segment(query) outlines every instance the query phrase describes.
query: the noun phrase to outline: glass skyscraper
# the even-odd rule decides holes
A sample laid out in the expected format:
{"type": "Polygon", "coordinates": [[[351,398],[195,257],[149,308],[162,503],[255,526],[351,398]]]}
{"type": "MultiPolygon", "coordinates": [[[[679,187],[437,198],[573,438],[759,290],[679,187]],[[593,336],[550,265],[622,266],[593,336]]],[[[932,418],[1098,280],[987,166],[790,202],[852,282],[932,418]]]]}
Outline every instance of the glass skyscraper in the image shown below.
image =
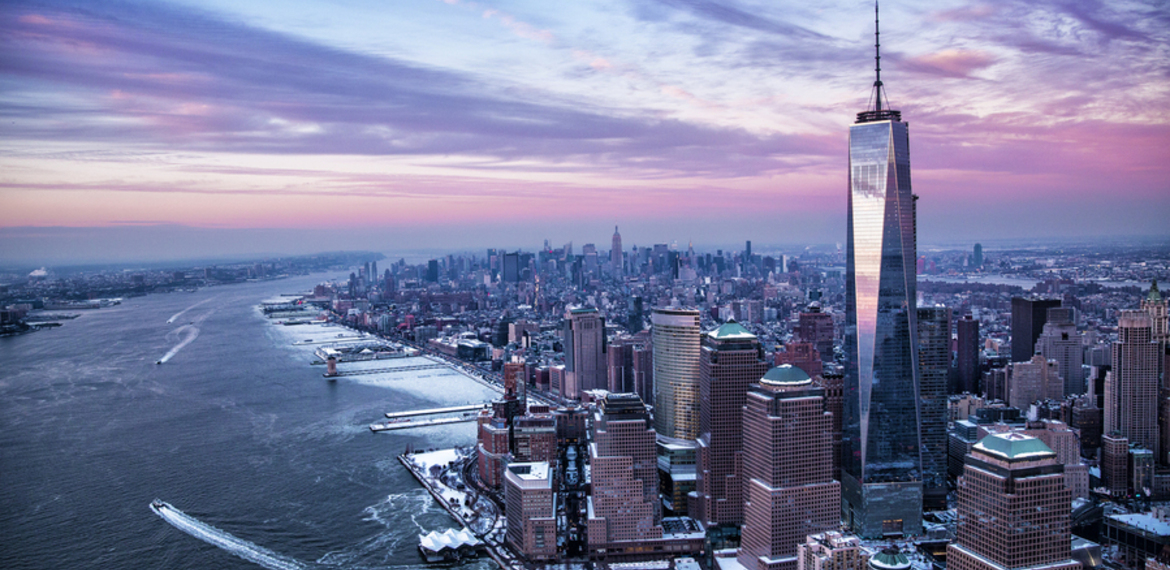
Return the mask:
{"type": "Polygon", "coordinates": [[[908,128],[899,111],[883,108],[879,65],[871,109],[859,114],[849,133],[849,180],[844,402],[842,457],[842,485],[844,517],[858,535],[868,538],[892,534],[920,534],[922,527],[922,452],[917,345],[915,198],[911,191],[908,128]]]}

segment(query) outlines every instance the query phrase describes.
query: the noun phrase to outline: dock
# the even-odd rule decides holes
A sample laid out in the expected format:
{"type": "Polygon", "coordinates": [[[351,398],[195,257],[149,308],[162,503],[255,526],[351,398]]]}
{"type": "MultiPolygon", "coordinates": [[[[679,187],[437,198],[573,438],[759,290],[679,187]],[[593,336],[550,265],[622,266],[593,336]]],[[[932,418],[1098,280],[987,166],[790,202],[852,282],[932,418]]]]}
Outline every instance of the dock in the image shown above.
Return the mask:
{"type": "Polygon", "coordinates": [[[471,416],[440,418],[415,421],[409,420],[397,422],[388,422],[371,424],[369,427],[372,432],[377,432],[399,430],[441,425],[445,425],[458,423],[471,422],[476,420],[476,415],[471,416]]]}
{"type": "Polygon", "coordinates": [[[393,419],[416,416],[475,411],[489,407],[487,402],[482,404],[475,404],[442,408],[425,409],[400,412],[389,412],[384,415],[388,418],[393,419]]]}
{"type": "Polygon", "coordinates": [[[351,376],[371,374],[392,373],[400,372],[426,370],[450,368],[445,364],[426,364],[421,365],[398,367],[392,367],[371,369],[367,369],[344,371],[339,371],[335,374],[326,376],[331,378],[351,376]]]}

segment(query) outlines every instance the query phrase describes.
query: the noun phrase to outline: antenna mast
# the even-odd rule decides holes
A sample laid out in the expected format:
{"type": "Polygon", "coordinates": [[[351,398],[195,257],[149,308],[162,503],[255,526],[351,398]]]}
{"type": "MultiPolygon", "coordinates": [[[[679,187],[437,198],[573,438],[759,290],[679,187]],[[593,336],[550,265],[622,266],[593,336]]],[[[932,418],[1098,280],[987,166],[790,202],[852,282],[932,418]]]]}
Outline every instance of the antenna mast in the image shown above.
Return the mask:
{"type": "Polygon", "coordinates": [[[883,84],[880,78],[880,58],[880,36],[878,4],[878,0],[875,0],[875,81],[874,86],[876,103],[875,111],[882,111],[882,106],[881,97],[883,84]]]}

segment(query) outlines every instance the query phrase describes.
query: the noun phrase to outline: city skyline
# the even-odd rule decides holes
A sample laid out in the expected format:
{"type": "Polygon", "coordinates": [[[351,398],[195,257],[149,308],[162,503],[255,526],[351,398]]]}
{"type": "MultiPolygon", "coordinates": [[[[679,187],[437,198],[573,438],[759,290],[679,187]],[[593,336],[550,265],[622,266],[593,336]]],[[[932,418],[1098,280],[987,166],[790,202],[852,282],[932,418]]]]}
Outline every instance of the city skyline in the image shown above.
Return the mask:
{"type": "MultiPolygon", "coordinates": [[[[872,62],[872,3],[848,2],[812,9],[774,4],[630,1],[557,8],[521,2],[494,5],[448,0],[395,5],[393,12],[356,2],[343,11],[306,1],[275,11],[263,2],[138,4],[9,3],[0,13],[9,55],[0,63],[6,88],[0,100],[8,119],[0,152],[5,259],[101,254],[160,259],[169,252],[302,253],[369,241],[395,242],[405,249],[466,247],[487,239],[508,246],[551,240],[605,243],[608,225],[621,225],[626,244],[648,245],[667,237],[708,242],[843,243],[846,139],[841,132],[866,99],[872,62]]],[[[1169,87],[1159,49],[1166,43],[1166,15],[1139,5],[891,4],[883,7],[885,70],[892,103],[913,119],[921,241],[1165,234],[1167,114],[1161,103],[1169,87]]]]}

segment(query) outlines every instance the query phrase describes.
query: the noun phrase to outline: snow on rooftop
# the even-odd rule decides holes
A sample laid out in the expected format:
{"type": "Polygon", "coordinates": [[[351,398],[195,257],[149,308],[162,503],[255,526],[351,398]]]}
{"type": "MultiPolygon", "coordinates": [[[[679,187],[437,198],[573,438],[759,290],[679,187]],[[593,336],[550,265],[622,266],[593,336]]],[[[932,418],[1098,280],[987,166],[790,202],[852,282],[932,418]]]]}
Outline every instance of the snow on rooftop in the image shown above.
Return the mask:
{"type": "Polygon", "coordinates": [[[1170,522],[1161,520],[1148,513],[1143,513],[1139,514],[1117,515],[1110,515],[1107,517],[1130,526],[1153,533],[1159,536],[1170,536],[1170,522]]]}

